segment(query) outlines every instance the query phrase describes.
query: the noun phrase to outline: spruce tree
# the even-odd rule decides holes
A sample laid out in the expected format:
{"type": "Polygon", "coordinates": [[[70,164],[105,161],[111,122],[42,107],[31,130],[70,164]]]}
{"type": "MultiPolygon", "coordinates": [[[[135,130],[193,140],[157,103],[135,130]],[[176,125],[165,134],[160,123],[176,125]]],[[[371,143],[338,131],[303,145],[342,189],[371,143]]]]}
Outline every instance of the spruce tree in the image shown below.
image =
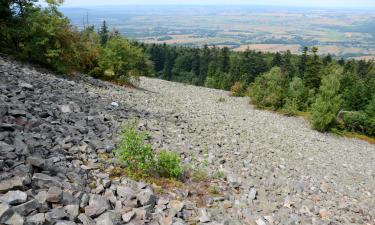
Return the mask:
{"type": "Polygon", "coordinates": [[[334,124],[336,120],[337,113],[339,112],[341,104],[341,96],[339,95],[340,85],[340,71],[338,68],[334,73],[324,77],[315,102],[312,106],[311,111],[311,116],[313,128],[314,128],[320,131],[328,131],[334,124]]]}
{"type": "Polygon", "coordinates": [[[303,49],[303,53],[300,57],[299,63],[298,65],[299,73],[300,77],[304,77],[304,74],[306,70],[308,58],[308,49],[309,51],[308,47],[304,47],[303,49]]]}
{"type": "Polygon", "coordinates": [[[102,47],[103,46],[108,42],[109,36],[109,32],[108,28],[106,24],[106,21],[104,20],[101,27],[99,31],[99,34],[102,47]]]}
{"type": "Polygon", "coordinates": [[[313,55],[308,61],[306,70],[304,73],[304,79],[305,83],[308,88],[317,89],[319,88],[321,80],[322,68],[322,63],[320,58],[317,53],[318,52],[318,48],[317,47],[313,47],[311,51],[312,51],[313,55]]]}

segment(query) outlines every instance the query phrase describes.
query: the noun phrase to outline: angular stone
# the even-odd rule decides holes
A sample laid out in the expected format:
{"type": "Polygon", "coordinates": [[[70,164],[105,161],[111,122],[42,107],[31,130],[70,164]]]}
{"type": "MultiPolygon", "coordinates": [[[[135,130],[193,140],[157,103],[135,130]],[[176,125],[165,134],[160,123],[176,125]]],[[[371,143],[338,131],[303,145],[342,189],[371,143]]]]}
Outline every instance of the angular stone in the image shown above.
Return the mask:
{"type": "Polygon", "coordinates": [[[29,214],[31,212],[36,210],[40,207],[40,203],[35,199],[34,199],[20,205],[18,205],[12,208],[13,210],[23,216],[25,216],[29,214]]]}
{"type": "Polygon", "coordinates": [[[129,212],[125,214],[122,215],[122,218],[123,222],[128,223],[135,217],[135,213],[136,212],[133,211],[129,212]]]}
{"type": "Polygon", "coordinates": [[[16,190],[18,191],[10,191],[8,192],[4,195],[0,197],[0,201],[7,203],[11,205],[18,204],[26,202],[27,198],[27,194],[24,192],[20,191],[16,190]]]}
{"type": "Polygon", "coordinates": [[[67,218],[68,216],[65,211],[64,208],[55,208],[45,214],[45,217],[48,222],[55,222],[62,219],[67,218]]]}
{"type": "Polygon", "coordinates": [[[71,221],[64,220],[60,220],[56,222],[55,225],[76,225],[76,223],[71,221]]]}
{"type": "Polygon", "coordinates": [[[97,218],[95,220],[97,225],[118,225],[120,222],[120,218],[116,213],[108,211],[109,212],[104,213],[97,218]]]}
{"type": "Polygon", "coordinates": [[[14,213],[13,210],[11,210],[10,206],[4,203],[0,204],[0,223],[3,222],[7,221],[14,213]]]}
{"type": "Polygon", "coordinates": [[[60,181],[56,178],[50,176],[42,173],[34,173],[33,177],[32,178],[33,184],[40,188],[47,188],[55,186],[58,187],[62,187],[62,185],[60,181]]]}
{"type": "Polygon", "coordinates": [[[5,221],[5,224],[10,225],[23,225],[24,223],[24,218],[20,215],[17,213],[13,213],[13,214],[9,219],[5,221]]]}
{"type": "Polygon", "coordinates": [[[135,191],[131,188],[126,186],[118,186],[116,190],[117,195],[123,198],[127,199],[131,199],[135,197],[136,195],[135,191]]]}
{"type": "Polygon", "coordinates": [[[31,156],[27,158],[27,162],[31,164],[31,165],[36,167],[43,168],[45,164],[45,160],[38,157],[35,157],[31,156]]]}
{"type": "Polygon", "coordinates": [[[256,220],[256,224],[259,225],[267,225],[265,221],[263,219],[259,218],[260,219],[256,220]]]}
{"type": "Polygon", "coordinates": [[[200,208],[199,211],[199,216],[198,220],[203,223],[206,223],[211,221],[210,217],[206,209],[202,208],[200,208]]]}
{"type": "Polygon", "coordinates": [[[21,88],[32,90],[34,89],[33,85],[32,85],[28,83],[22,82],[17,85],[21,88]]]}
{"type": "Polygon", "coordinates": [[[23,187],[24,185],[23,179],[19,177],[14,177],[0,181],[0,192],[6,191],[14,189],[23,187]]]}
{"type": "Polygon", "coordinates": [[[85,214],[91,217],[95,217],[100,215],[106,211],[108,208],[109,210],[109,205],[108,201],[105,197],[98,195],[91,195],[89,202],[89,206],[86,206],[85,209],[85,214]]]}
{"type": "Polygon", "coordinates": [[[176,200],[171,200],[168,205],[168,209],[169,208],[176,211],[176,212],[180,212],[183,208],[184,207],[184,203],[180,201],[176,200]]]}
{"type": "Polygon", "coordinates": [[[78,216],[78,220],[84,225],[95,225],[96,223],[95,221],[86,215],[82,213],[78,216]]]}
{"type": "Polygon", "coordinates": [[[251,188],[249,193],[248,197],[250,200],[254,200],[256,198],[257,192],[255,188],[251,188]]]}
{"type": "Polygon", "coordinates": [[[71,113],[72,111],[69,105],[61,105],[60,107],[59,105],[59,110],[63,113],[71,113]]]}
{"type": "Polygon", "coordinates": [[[78,217],[79,213],[79,205],[68,205],[64,207],[67,214],[68,214],[69,218],[72,221],[76,221],[74,220],[78,217]]]}
{"type": "Polygon", "coordinates": [[[47,193],[46,200],[47,202],[58,203],[61,201],[63,193],[61,188],[59,187],[50,187],[47,193]]]}
{"type": "Polygon", "coordinates": [[[241,180],[238,176],[237,174],[231,174],[227,175],[227,180],[231,187],[236,188],[238,188],[241,184],[241,180]]]}
{"type": "Polygon", "coordinates": [[[41,225],[45,224],[45,214],[43,213],[40,213],[27,217],[26,221],[27,225],[41,225]]]}
{"type": "Polygon", "coordinates": [[[34,197],[37,201],[38,199],[38,202],[42,204],[46,202],[47,194],[47,192],[45,191],[41,191],[34,197]]]}
{"type": "Polygon", "coordinates": [[[137,198],[138,200],[142,206],[151,205],[155,205],[157,200],[155,195],[148,190],[144,190],[137,194],[137,198]]]}

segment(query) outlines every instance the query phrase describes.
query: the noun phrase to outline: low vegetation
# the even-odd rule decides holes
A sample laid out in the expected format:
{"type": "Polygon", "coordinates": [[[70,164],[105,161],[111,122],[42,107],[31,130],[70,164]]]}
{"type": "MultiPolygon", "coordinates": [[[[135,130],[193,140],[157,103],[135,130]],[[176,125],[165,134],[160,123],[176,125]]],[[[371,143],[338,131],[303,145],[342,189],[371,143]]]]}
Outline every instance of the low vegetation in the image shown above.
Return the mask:
{"type": "Polygon", "coordinates": [[[144,143],[147,137],[147,133],[138,131],[133,124],[125,124],[120,134],[120,141],[116,150],[115,151],[119,160],[125,164],[126,171],[129,176],[136,178],[146,178],[156,176],[178,179],[182,175],[183,171],[180,158],[178,154],[173,152],[163,150],[158,153],[153,149],[151,145],[144,143]]]}

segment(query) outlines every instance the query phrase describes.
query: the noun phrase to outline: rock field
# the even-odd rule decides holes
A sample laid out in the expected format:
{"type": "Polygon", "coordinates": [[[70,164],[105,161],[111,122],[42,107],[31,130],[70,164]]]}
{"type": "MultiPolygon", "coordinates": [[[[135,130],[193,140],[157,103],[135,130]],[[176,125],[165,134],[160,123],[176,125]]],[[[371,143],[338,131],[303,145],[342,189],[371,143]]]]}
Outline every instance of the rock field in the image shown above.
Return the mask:
{"type": "Polygon", "coordinates": [[[192,86],[155,79],[141,78],[139,88],[133,89],[119,86],[80,75],[71,80],[57,76],[47,71],[14,61],[2,56],[0,60],[0,224],[15,225],[54,225],[96,224],[101,225],[130,224],[170,225],[199,224],[215,225],[332,224],[375,224],[375,146],[360,140],[344,138],[312,130],[304,119],[279,115],[275,113],[255,109],[246,98],[229,97],[228,92],[192,86]],[[124,177],[112,176],[109,171],[119,165],[112,152],[116,144],[118,131],[124,121],[136,121],[139,129],[150,132],[150,142],[155,148],[175,151],[180,154],[185,165],[208,175],[202,182],[188,180],[185,185],[160,192],[158,185],[135,181],[124,177]],[[103,155],[110,157],[103,161],[103,155]],[[206,189],[199,189],[205,185],[206,189]]]}

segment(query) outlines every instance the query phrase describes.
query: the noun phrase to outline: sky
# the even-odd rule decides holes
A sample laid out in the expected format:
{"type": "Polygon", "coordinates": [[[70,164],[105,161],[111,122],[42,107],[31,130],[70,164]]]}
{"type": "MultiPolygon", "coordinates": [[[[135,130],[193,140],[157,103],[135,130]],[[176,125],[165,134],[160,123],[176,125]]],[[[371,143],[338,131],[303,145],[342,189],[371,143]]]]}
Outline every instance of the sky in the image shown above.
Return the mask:
{"type": "Polygon", "coordinates": [[[349,8],[375,8],[375,0],[261,0],[263,1],[255,0],[124,0],[126,1],[120,0],[65,0],[64,6],[68,7],[83,6],[113,5],[165,5],[169,4],[178,5],[265,5],[286,6],[309,7],[326,7],[349,8]]]}

